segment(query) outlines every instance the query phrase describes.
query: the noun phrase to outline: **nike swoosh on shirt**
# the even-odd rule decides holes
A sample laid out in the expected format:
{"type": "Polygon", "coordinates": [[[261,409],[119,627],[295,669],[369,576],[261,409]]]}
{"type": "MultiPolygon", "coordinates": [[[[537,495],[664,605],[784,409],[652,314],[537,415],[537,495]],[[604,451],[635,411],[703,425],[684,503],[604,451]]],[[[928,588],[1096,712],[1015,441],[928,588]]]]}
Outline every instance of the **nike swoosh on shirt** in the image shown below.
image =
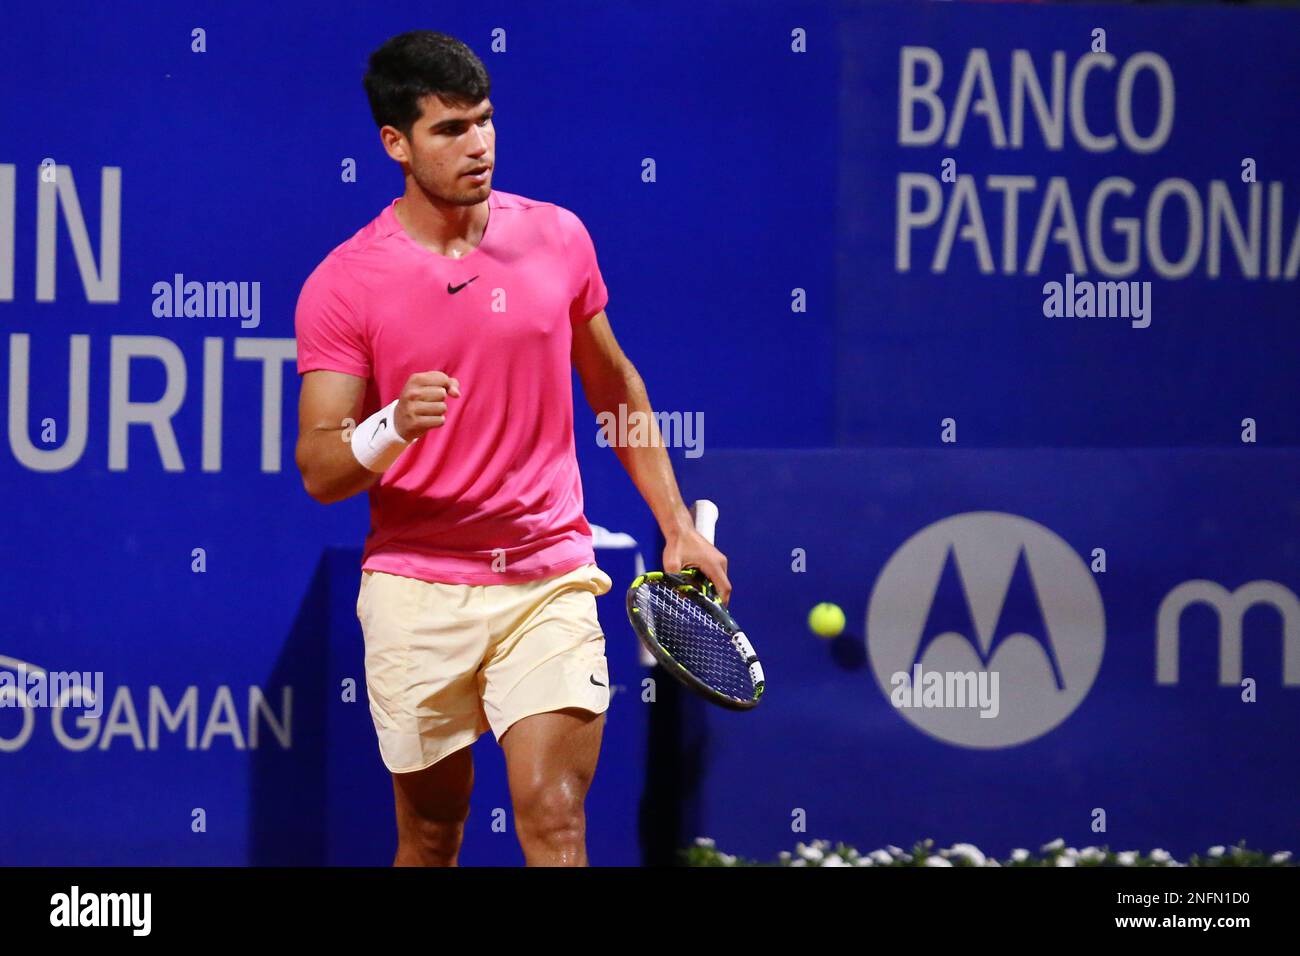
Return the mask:
{"type": "Polygon", "coordinates": [[[449,281],[447,288],[448,294],[454,294],[464,288],[473,281],[478,278],[477,274],[476,276],[459,285],[453,287],[453,286],[449,281]]]}

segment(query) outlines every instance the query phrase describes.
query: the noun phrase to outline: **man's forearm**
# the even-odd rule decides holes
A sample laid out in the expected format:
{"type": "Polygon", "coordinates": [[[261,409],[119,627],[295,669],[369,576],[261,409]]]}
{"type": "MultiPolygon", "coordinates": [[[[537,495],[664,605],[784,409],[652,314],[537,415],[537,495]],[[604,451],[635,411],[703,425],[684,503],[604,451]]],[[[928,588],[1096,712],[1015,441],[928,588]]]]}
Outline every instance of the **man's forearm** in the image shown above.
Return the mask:
{"type": "Polygon", "coordinates": [[[598,416],[604,413],[629,422],[646,421],[648,441],[635,443],[622,440],[617,428],[606,428],[606,438],[649,507],[666,538],[671,539],[692,526],[691,516],[682,498],[668,455],[661,438],[644,383],[636,369],[628,361],[621,376],[616,378],[599,395],[588,395],[589,403],[598,416]],[[620,417],[620,406],[624,406],[625,412],[620,417]]]}
{"type": "Polygon", "coordinates": [[[380,477],[378,473],[370,471],[357,460],[349,441],[344,440],[345,429],[341,427],[336,429],[317,429],[302,436],[295,455],[306,490],[313,499],[325,504],[335,503],[370,488],[380,477]]]}

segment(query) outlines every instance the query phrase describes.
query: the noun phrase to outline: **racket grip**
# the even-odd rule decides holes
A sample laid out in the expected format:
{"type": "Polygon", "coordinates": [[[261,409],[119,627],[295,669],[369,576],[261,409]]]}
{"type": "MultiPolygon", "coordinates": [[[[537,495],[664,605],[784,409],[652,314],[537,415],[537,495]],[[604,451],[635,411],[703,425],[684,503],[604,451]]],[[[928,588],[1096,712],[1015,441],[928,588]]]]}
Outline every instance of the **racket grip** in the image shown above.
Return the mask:
{"type": "Polygon", "coordinates": [[[694,525],[696,529],[710,544],[714,543],[716,525],[719,515],[719,509],[715,503],[706,499],[699,499],[694,502],[691,509],[694,525]]]}

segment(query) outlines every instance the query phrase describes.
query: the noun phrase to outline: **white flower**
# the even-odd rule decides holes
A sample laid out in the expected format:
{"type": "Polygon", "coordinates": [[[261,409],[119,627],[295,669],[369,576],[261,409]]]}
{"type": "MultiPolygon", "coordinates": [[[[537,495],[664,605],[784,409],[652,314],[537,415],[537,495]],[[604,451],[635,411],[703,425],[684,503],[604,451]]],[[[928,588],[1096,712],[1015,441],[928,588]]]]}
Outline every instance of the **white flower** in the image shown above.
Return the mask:
{"type": "Polygon", "coordinates": [[[824,854],[822,850],[815,846],[807,846],[800,842],[795,849],[803,859],[811,861],[819,861],[823,858],[824,854]]]}
{"type": "Polygon", "coordinates": [[[838,855],[830,855],[822,865],[825,867],[842,867],[851,865],[838,855]]]}
{"type": "Polygon", "coordinates": [[[1030,856],[1028,849],[1017,848],[1012,850],[1011,858],[1013,862],[1022,862],[1030,856]]]}
{"type": "Polygon", "coordinates": [[[1040,847],[1041,852],[1050,852],[1064,847],[1065,843],[1062,837],[1057,839],[1040,847]]]}
{"type": "Polygon", "coordinates": [[[1167,863],[1171,858],[1170,854],[1162,849],[1158,848],[1152,850],[1149,856],[1153,862],[1162,863],[1167,863]]]}
{"type": "Polygon", "coordinates": [[[1105,852],[1096,847],[1086,847],[1080,854],[1080,859],[1088,862],[1095,861],[1099,861],[1105,858],[1105,852]]]}
{"type": "Polygon", "coordinates": [[[801,858],[793,861],[789,866],[796,867],[803,867],[807,865],[807,861],[801,858]]]}
{"type": "Polygon", "coordinates": [[[1064,849],[1063,854],[1071,859],[1078,859],[1079,853],[1077,849],[1073,847],[1068,847],[1064,849]]]}
{"type": "Polygon", "coordinates": [[[788,851],[780,851],[777,858],[783,861],[788,861],[792,854],[788,851]]]}
{"type": "Polygon", "coordinates": [[[853,865],[858,866],[873,866],[875,865],[873,861],[870,857],[856,857],[854,860],[853,865]]]}
{"type": "Polygon", "coordinates": [[[1117,854],[1117,862],[1122,866],[1131,866],[1136,862],[1137,854],[1135,851],[1124,851],[1117,854]]]}
{"type": "Polygon", "coordinates": [[[925,857],[924,866],[947,867],[952,867],[953,864],[949,861],[939,856],[932,856],[925,857]]]}
{"type": "Polygon", "coordinates": [[[986,859],[984,855],[978,848],[971,844],[967,843],[956,843],[948,851],[941,851],[947,856],[955,856],[963,858],[969,861],[976,866],[982,866],[986,864],[986,859]]]}
{"type": "Polygon", "coordinates": [[[711,848],[715,846],[715,842],[712,838],[697,837],[695,841],[697,846],[707,847],[711,848]]]}
{"type": "Polygon", "coordinates": [[[1271,862],[1278,863],[1283,863],[1290,859],[1292,855],[1291,851],[1281,851],[1273,854],[1270,858],[1271,862]]]}
{"type": "Polygon", "coordinates": [[[1074,857],[1062,855],[1055,858],[1055,865],[1059,867],[1073,867],[1076,865],[1074,857]]]}
{"type": "Polygon", "coordinates": [[[737,858],[733,855],[723,853],[719,853],[719,859],[726,865],[733,865],[737,858]]]}
{"type": "Polygon", "coordinates": [[[895,857],[901,857],[905,855],[904,851],[899,847],[892,845],[887,845],[886,848],[891,855],[895,857]]]}
{"type": "Polygon", "coordinates": [[[876,863],[883,865],[887,865],[893,862],[893,857],[887,851],[877,849],[869,854],[869,858],[876,863]]]}
{"type": "Polygon", "coordinates": [[[1225,847],[1221,845],[1217,845],[1209,848],[1207,852],[1209,857],[1221,857],[1225,851],[1225,847]]]}
{"type": "Polygon", "coordinates": [[[996,867],[1000,867],[1001,865],[999,861],[993,858],[989,858],[985,864],[987,866],[996,867]]]}

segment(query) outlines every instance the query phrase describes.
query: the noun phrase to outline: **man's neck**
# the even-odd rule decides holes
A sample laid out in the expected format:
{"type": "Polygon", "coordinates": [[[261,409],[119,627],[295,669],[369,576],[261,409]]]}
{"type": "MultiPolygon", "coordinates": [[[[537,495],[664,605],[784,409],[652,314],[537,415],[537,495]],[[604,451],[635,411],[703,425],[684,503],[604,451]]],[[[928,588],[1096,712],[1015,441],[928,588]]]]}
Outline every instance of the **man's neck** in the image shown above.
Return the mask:
{"type": "Polygon", "coordinates": [[[418,242],[443,256],[454,257],[464,254],[479,245],[487,225],[489,212],[487,201],[464,206],[436,201],[418,186],[409,186],[395,207],[394,212],[402,228],[418,242]]]}

